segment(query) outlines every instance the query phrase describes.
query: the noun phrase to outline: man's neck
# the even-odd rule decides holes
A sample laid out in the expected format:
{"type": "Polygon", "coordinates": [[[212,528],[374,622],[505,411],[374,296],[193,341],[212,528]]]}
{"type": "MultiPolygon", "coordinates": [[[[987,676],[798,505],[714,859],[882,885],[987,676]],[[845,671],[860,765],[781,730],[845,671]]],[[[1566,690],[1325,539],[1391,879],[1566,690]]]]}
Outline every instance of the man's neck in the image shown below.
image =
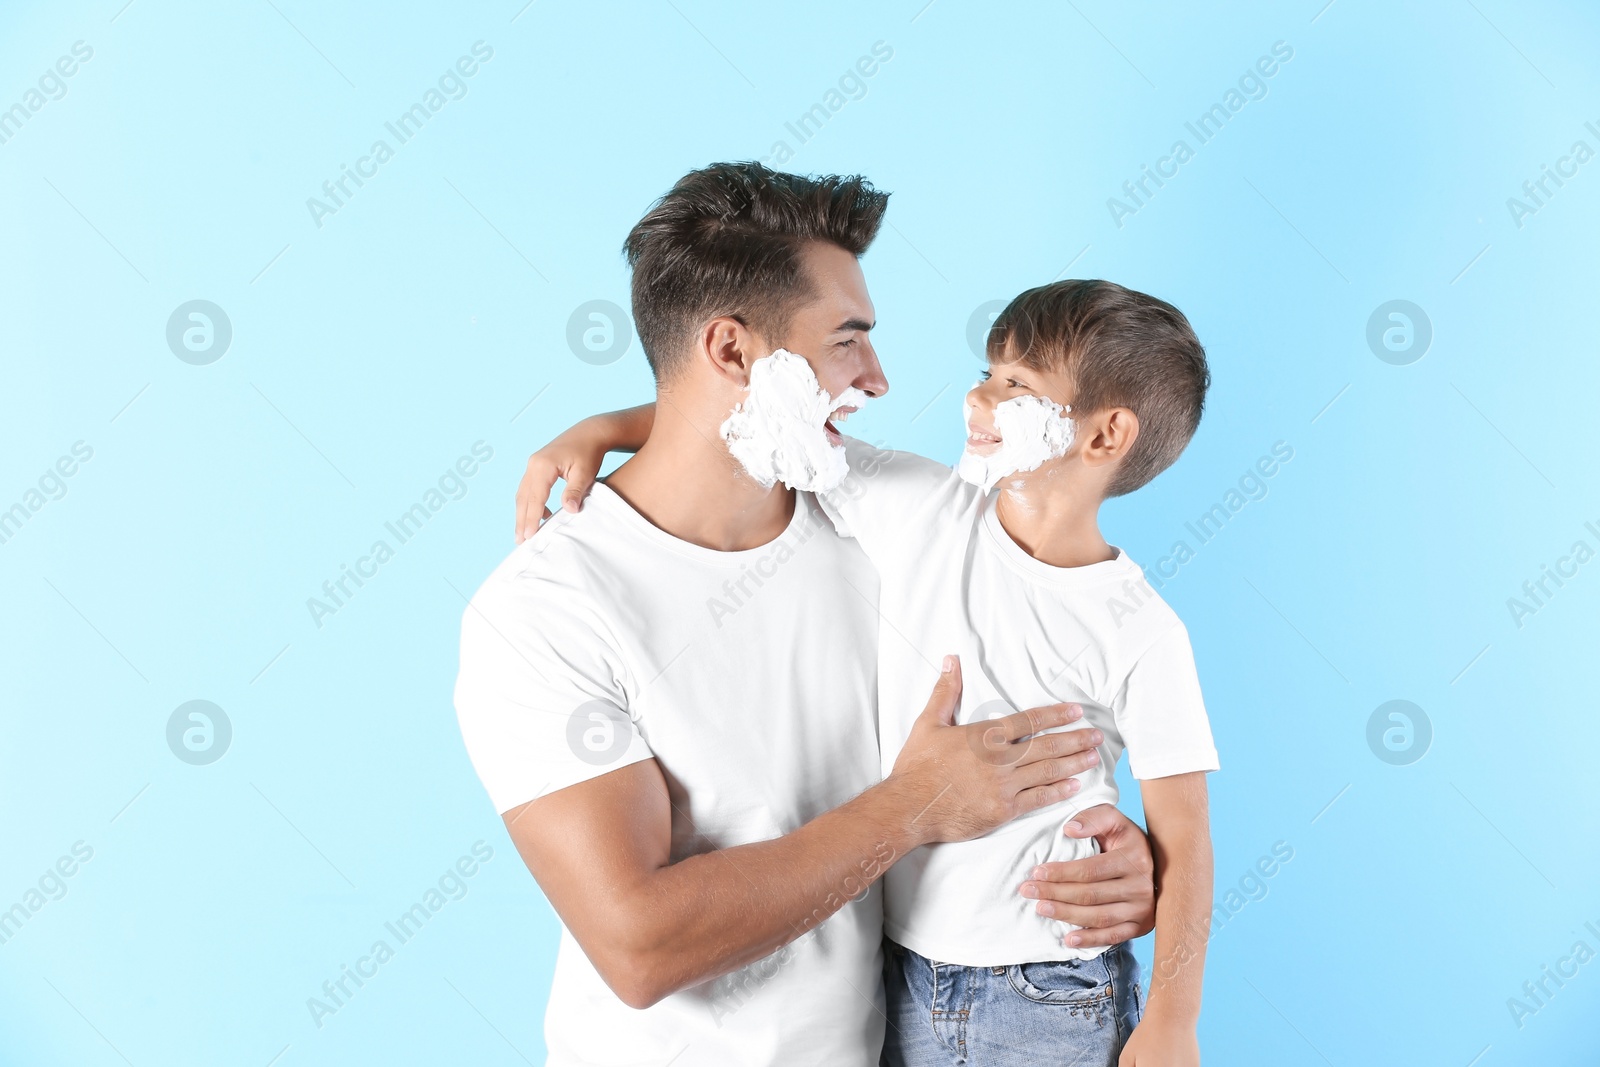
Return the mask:
{"type": "Polygon", "coordinates": [[[735,551],[759,547],[781,536],[792,518],[796,495],[781,484],[765,490],[746,474],[728,450],[715,428],[720,424],[710,413],[684,407],[665,392],[659,395],[651,433],[641,449],[604,481],[652,524],[681,540],[719,551],[735,551]]]}
{"type": "Polygon", "coordinates": [[[1103,537],[1098,526],[1099,493],[1092,488],[1066,485],[1044,487],[1030,481],[1013,488],[1002,486],[995,504],[997,517],[1008,535],[1025,551],[1039,561],[1055,567],[1080,567],[1114,559],[1116,554],[1103,537]]]}

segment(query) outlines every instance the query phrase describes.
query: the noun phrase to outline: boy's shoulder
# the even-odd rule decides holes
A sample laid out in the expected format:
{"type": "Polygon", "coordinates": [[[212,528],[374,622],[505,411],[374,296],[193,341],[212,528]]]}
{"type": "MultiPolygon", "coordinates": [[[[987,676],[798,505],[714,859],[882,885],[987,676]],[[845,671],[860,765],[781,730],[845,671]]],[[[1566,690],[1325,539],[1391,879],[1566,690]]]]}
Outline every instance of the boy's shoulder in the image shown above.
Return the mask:
{"type": "Polygon", "coordinates": [[[1117,645],[1121,657],[1130,667],[1157,646],[1179,641],[1188,644],[1188,632],[1177,612],[1157,593],[1136,563],[1120,552],[1114,567],[1107,569],[1103,582],[1097,583],[1090,595],[1093,610],[1099,613],[1101,626],[1097,627],[1102,640],[1117,645]]]}
{"type": "Polygon", "coordinates": [[[838,532],[845,536],[871,539],[874,532],[889,533],[906,530],[916,523],[926,523],[935,518],[951,519],[982,498],[979,490],[960,479],[952,468],[935,460],[910,452],[886,449],[859,439],[844,437],[843,442],[848,468],[845,478],[834,488],[816,495],[838,532]]]}
{"type": "Polygon", "coordinates": [[[851,437],[843,437],[843,445],[849,469],[845,484],[854,483],[858,487],[864,487],[874,482],[913,485],[919,483],[928,488],[936,488],[952,480],[958,480],[953,469],[945,464],[915,453],[884,448],[879,445],[851,437]]]}

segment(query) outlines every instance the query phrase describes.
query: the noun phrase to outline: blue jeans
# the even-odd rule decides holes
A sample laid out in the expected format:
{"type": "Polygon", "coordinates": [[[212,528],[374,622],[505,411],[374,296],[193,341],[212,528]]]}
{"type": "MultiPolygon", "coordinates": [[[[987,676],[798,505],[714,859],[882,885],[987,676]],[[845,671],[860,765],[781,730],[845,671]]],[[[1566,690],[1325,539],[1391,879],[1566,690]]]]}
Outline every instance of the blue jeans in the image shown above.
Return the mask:
{"type": "Polygon", "coordinates": [[[1117,945],[1094,959],[987,967],[969,967],[935,962],[899,945],[885,941],[885,982],[889,1023],[881,1062],[884,1067],[1045,1067],[1113,1067],[1142,1012],[1137,963],[1127,945],[1117,945]]]}

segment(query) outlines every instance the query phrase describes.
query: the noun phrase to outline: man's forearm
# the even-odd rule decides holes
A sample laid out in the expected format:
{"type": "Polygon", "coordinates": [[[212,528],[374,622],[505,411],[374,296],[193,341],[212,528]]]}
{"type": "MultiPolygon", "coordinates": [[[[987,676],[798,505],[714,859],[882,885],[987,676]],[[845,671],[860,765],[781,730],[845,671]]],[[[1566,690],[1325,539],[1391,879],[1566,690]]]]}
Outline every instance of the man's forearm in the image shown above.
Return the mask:
{"type": "Polygon", "coordinates": [[[896,861],[929,838],[915,824],[925,798],[911,797],[891,778],[780,838],[696,855],[654,871],[626,897],[632,907],[649,908],[650,917],[632,949],[635,963],[646,975],[649,1001],[741,968],[808,934],[852,899],[859,897],[896,861]]]}

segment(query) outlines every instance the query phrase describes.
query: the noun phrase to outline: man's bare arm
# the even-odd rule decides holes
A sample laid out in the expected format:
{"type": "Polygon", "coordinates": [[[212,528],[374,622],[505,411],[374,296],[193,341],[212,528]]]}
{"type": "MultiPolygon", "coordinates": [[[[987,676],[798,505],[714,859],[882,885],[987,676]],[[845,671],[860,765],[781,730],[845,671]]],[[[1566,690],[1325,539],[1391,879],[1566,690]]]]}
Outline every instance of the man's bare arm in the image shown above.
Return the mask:
{"type": "Polygon", "coordinates": [[[564,923],[620,1000],[639,1008],[764,957],[813,928],[882,876],[891,864],[922,843],[975,837],[1019,814],[1064,799],[1079,787],[1071,777],[1097,762],[1098,730],[1067,730],[1020,739],[1082,716],[1080,710],[1059,705],[965,726],[950,725],[960,694],[960,665],[943,675],[889,778],[784,837],[701,854],[670,863],[671,810],[663,774],[654,760],[640,762],[525,804],[503,816],[517,848],[564,923]]]}
{"type": "Polygon", "coordinates": [[[1143,936],[1156,926],[1155,868],[1149,840],[1139,826],[1112,805],[1098,805],[1077,813],[1064,829],[1067,836],[1096,839],[1102,852],[1079,860],[1044,863],[1033,869],[1019,889],[1023,896],[1037,900],[1036,913],[1082,927],[1067,934],[1066,942],[1074,947],[1109,946],[1143,936]]]}

